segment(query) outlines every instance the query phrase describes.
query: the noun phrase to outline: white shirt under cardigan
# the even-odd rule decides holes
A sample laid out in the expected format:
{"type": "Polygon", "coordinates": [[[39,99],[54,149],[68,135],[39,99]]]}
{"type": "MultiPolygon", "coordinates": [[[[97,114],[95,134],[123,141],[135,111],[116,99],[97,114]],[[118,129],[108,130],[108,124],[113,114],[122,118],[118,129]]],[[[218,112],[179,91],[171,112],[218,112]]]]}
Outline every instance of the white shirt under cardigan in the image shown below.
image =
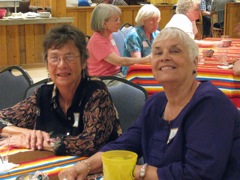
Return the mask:
{"type": "Polygon", "coordinates": [[[195,33],[196,35],[197,31],[195,20],[194,22],[191,22],[187,16],[183,14],[175,14],[167,24],[165,27],[165,28],[168,27],[174,27],[178,28],[182,30],[188,34],[189,34],[189,35],[193,40],[195,37],[195,33]]]}

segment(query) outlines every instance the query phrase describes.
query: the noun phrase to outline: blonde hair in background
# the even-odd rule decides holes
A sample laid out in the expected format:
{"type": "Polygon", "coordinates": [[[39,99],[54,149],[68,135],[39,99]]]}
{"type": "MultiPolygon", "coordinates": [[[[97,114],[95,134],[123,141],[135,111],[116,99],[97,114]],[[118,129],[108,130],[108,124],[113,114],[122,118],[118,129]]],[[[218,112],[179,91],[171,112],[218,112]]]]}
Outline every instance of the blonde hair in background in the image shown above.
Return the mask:
{"type": "Polygon", "coordinates": [[[102,3],[98,5],[97,5],[94,9],[92,13],[91,20],[91,29],[96,32],[100,32],[104,31],[104,22],[109,20],[113,15],[117,15],[121,16],[121,9],[117,6],[109,4],[102,3]]]}
{"type": "Polygon", "coordinates": [[[176,11],[177,14],[185,14],[190,10],[194,8],[198,5],[200,5],[201,1],[202,0],[178,0],[176,11]]]}
{"type": "Polygon", "coordinates": [[[136,24],[140,26],[144,25],[144,21],[147,19],[151,18],[152,17],[157,17],[161,18],[161,14],[159,9],[153,5],[151,4],[146,4],[142,6],[139,10],[135,19],[136,24]]]}

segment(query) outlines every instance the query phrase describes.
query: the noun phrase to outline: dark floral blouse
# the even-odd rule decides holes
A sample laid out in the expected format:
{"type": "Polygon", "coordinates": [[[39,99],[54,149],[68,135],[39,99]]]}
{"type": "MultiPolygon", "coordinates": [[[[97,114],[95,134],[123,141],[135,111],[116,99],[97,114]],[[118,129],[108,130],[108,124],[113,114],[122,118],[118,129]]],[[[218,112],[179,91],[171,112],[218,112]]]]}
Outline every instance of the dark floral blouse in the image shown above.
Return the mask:
{"type": "Polygon", "coordinates": [[[0,110],[0,129],[10,124],[20,127],[31,129],[43,130],[51,134],[52,138],[56,138],[56,142],[53,147],[56,155],[65,155],[63,154],[82,156],[90,156],[99,150],[106,143],[115,139],[121,135],[122,131],[119,121],[117,112],[114,106],[109,93],[104,83],[99,80],[87,78],[84,81],[83,78],[73,98],[72,105],[69,107],[66,116],[59,105],[58,99],[59,93],[55,85],[45,85],[35,90],[33,95],[12,107],[0,110]],[[76,125],[75,119],[79,120],[76,125]]]}

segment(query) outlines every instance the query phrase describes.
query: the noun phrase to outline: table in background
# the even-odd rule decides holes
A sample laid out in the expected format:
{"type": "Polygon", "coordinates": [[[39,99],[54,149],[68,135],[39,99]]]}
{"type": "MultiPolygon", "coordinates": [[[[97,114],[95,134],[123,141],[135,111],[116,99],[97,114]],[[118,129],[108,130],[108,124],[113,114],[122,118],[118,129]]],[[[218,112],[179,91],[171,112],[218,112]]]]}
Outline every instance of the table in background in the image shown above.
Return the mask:
{"type": "MultiPolygon", "coordinates": [[[[221,69],[217,67],[219,64],[217,58],[218,54],[218,48],[212,47],[215,52],[213,58],[205,58],[205,64],[198,65],[197,74],[197,80],[202,81],[207,80],[211,81],[214,85],[226,94],[233,102],[237,107],[240,107],[240,76],[233,76],[233,69],[221,69]]],[[[155,93],[163,91],[162,85],[154,79],[152,72],[151,65],[131,65],[129,69],[126,79],[131,81],[136,84],[140,85],[147,90],[148,94],[151,95],[155,93]]],[[[228,61],[231,63],[236,60],[240,58],[240,39],[233,39],[232,46],[227,48],[220,48],[223,49],[227,49],[228,61]]],[[[199,47],[199,56],[202,56],[202,49],[209,49],[209,47],[199,47]]],[[[215,38],[208,38],[205,40],[215,41],[221,39],[215,38]]]]}
{"type": "MultiPolygon", "coordinates": [[[[76,156],[57,156],[52,153],[54,152],[44,151],[30,151],[26,149],[22,149],[12,148],[10,149],[9,162],[16,164],[19,164],[19,166],[7,171],[8,172],[0,172],[0,179],[9,180],[15,180],[18,176],[26,174],[33,174],[37,171],[39,171],[48,174],[50,180],[58,180],[58,173],[63,169],[69,167],[73,165],[77,162],[81,160],[85,159],[85,156],[80,158],[76,156]]],[[[93,180],[95,177],[100,175],[92,175],[87,178],[87,180],[93,180]]]]}

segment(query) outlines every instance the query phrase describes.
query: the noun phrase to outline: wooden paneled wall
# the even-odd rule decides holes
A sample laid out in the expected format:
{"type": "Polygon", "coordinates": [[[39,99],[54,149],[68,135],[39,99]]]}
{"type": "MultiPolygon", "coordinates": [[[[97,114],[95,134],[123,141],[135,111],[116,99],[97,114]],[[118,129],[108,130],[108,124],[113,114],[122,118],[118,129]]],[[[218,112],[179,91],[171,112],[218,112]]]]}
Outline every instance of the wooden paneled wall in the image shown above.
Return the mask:
{"type": "MultiPolygon", "coordinates": [[[[77,27],[83,32],[87,35],[92,35],[93,32],[92,31],[90,27],[90,21],[92,12],[94,8],[95,7],[67,7],[67,9],[66,16],[70,17],[74,17],[74,21],[73,25],[77,27]]],[[[129,6],[119,6],[122,12],[121,20],[121,24],[128,23],[135,25],[135,18],[137,14],[138,10],[142,7],[139,5],[133,5],[129,6]]],[[[174,6],[170,5],[159,6],[161,5],[157,6],[160,10],[161,14],[161,20],[159,23],[161,29],[164,28],[167,23],[171,18],[173,14],[173,7],[174,6]]]]}
{"type": "Polygon", "coordinates": [[[225,35],[229,35],[231,37],[237,37],[236,34],[235,30],[236,24],[240,23],[240,2],[236,2],[234,3],[228,3],[225,5],[225,9],[224,24],[224,33],[225,35]]]}
{"type": "Polygon", "coordinates": [[[35,6],[42,7],[43,8],[51,6],[50,5],[50,1],[48,0],[30,0],[30,6],[35,6]]]}
{"type": "Polygon", "coordinates": [[[0,58],[0,67],[4,67],[12,65],[32,65],[42,63],[44,62],[42,56],[42,44],[44,36],[48,30],[52,27],[56,25],[55,23],[50,23],[48,24],[35,24],[13,25],[1,25],[0,28],[0,45],[1,49],[0,58]]]}

